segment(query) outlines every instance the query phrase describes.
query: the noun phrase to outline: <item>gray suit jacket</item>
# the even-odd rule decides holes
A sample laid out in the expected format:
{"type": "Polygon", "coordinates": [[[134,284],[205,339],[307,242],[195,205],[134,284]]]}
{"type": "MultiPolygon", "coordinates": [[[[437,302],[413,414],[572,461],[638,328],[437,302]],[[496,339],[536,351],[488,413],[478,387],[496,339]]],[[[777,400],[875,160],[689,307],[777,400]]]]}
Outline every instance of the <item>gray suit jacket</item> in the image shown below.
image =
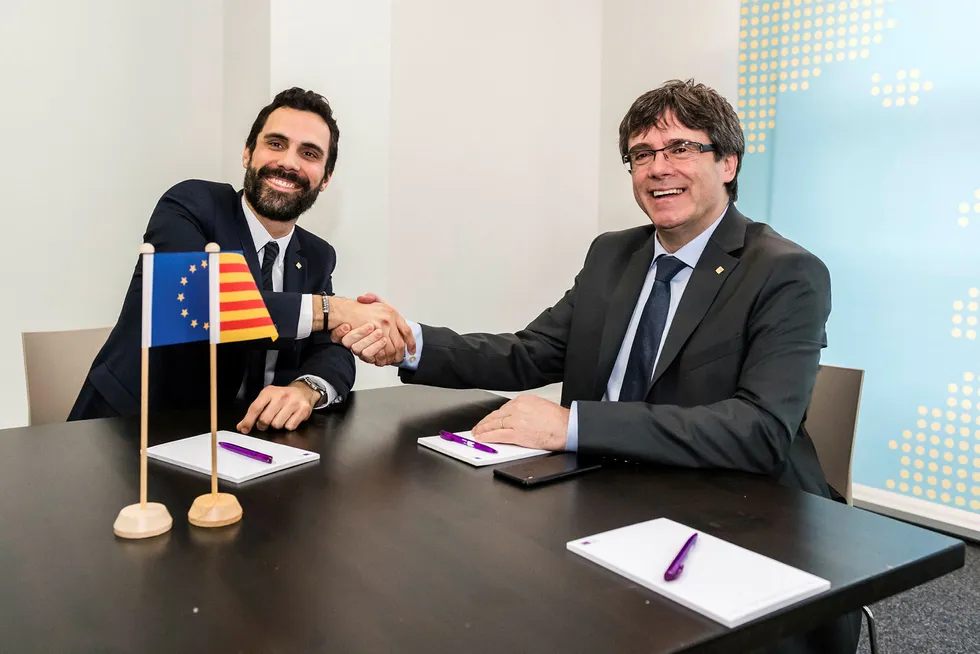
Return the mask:
{"type": "Polygon", "coordinates": [[[653,225],[600,235],[594,241],[573,286],[561,300],[517,334],[458,334],[448,329],[423,326],[423,351],[417,372],[401,371],[402,381],[454,388],[483,388],[508,391],[532,389],[550,383],[563,382],[562,405],[578,401],[579,452],[614,458],[683,467],[732,469],[767,475],[786,485],[828,497],[830,493],[813,446],[802,425],[819,364],[820,352],[826,344],[825,326],[831,307],[829,273],[820,259],[782,237],[765,224],[752,222],[731,207],[713,233],[690,279],[666,337],[646,402],[600,402],[654,253],[653,225]]]}

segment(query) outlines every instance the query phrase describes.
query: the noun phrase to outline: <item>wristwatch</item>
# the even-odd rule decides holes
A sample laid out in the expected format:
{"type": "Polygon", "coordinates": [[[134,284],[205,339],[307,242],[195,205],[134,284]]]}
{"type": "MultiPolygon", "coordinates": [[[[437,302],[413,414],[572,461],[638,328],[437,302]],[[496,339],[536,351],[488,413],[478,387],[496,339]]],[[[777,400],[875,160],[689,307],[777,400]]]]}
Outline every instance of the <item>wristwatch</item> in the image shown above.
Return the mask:
{"type": "Polygon", "coordinates": [[[300,378],[296,381],[300,381],[304,383],[312,389],[320,394],[319,399],[313,404],[314,408],[318,406],[323,402],[327,395],[326,388],[310,377],[305,376],[300,378]]]}

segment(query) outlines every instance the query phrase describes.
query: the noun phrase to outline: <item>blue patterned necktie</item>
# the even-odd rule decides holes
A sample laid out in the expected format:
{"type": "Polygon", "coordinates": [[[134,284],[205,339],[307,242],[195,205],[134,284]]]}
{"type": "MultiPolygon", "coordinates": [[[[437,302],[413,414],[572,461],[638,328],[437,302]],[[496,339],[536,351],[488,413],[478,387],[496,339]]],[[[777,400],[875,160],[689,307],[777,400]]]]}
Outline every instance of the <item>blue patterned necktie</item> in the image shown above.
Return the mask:
{"type": "Polygon", "coordinates": [[[664,334],[670,301],[670,281],[679,272],[687,266],[683,262],[669,255],[662,255],[656,262],[655,279],[652,289],[642,312],[631,349],[623,382],[618,401],[644,401],[648,393],[654,370],[654,366],[659,346],[664,334]]]}

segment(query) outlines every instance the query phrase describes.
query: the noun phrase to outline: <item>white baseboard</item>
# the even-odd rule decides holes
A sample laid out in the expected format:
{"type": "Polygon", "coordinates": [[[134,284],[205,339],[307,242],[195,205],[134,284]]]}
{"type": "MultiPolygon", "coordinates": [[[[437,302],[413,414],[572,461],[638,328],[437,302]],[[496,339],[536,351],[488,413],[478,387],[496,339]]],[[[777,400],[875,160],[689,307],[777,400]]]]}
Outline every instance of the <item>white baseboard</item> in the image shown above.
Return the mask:
{"type": "Polygon", "coordinates": [[[980,515],[972,512],[860,484],[853,484],[852,489],[853,504],[857,507],[955,535],[973,541],[980,541],[980,515]]]}

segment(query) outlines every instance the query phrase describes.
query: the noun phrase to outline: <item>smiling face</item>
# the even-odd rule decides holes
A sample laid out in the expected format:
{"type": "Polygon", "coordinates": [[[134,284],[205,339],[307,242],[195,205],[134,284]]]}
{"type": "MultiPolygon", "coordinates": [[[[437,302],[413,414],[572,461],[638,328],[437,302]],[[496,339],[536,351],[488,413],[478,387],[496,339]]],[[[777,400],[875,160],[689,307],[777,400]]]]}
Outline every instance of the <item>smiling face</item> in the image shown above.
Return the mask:
{"type": "MultiPolygon", "coordinates": [[[[656,228],[661,244],[672,253],[697,236],[721,216],[730,199],[725,184],[733,180],[737,170],[738,156],[732,155],[717,160],[714,152],[698,152],[688,160],[678,161],[678,156],[666,160],[663,152],[657,152],[653,161],[633,166],[631,172],[634,197],[656,228]]],[[[684,141],[711,145],[707,132],[687,128],[677,120],[672,111],[667,111],[656,125],[629,138],[627,145],[628,151],[657,150],[684,141]]]]}
{"type": "Polygon", "coordinates": [[[330,178],[325,175],[325,164],[331,137],[330,129],[321,117],[311,112],[279,107],[270,114],[257,138],[253,152],[246,148],[242,159],[246,172],[244,184],[244,193],[247,201],[256,214],[277,222],[292,222],[313,205],[319,193],[326,188],[330,178]]]}

